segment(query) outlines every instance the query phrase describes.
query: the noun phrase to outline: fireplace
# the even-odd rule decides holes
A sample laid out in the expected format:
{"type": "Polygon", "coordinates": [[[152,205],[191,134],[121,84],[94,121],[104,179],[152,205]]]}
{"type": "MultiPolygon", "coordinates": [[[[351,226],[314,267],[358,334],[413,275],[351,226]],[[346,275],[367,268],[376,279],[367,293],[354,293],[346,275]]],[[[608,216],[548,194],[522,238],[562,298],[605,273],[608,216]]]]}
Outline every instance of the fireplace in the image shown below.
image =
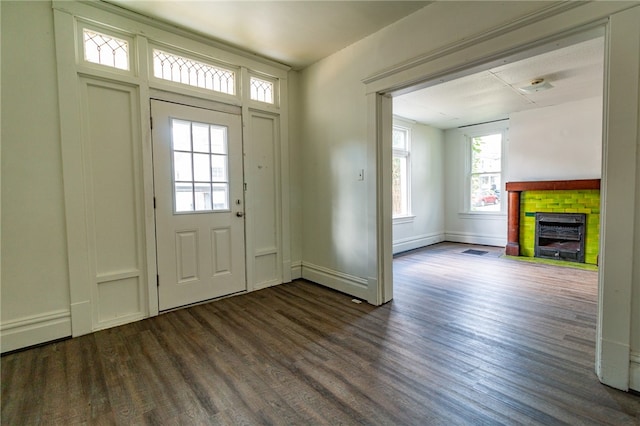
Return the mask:
{"type": "Polygon", "coordinates": [[[507,182],[506,187],[508,203],[508,216],[507,245],[504,253],[509,256],[517,256],[534,257],[536,240],[535,233],[536,224],[535,217],[537,212],[560,213],[581,213],[586,215],[583,234],[584,246],[581,252],[585,255],[582,263],[598,265],[600,226],[600,179],[585,179],[581,180],[536,181],[507,182]]]}
{"type": "Polygon", "coordinates": [[[586,215],[578,213],[554,213],[536,212],[535,243],[535,257],[555,259],[584,263],[585,253],[585,231],[586,215]]]}

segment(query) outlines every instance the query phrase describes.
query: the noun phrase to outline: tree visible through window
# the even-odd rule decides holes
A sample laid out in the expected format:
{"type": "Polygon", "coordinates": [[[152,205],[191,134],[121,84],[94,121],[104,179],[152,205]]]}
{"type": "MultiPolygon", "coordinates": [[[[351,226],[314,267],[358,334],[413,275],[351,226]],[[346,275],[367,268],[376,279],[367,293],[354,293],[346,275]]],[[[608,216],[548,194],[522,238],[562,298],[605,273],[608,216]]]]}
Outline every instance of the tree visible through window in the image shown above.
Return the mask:
{"type": "Polygon", "coordinates": [[[393,149],[392,168],[392,207],[393,217],[401,217],[410,215],[410,134],[409,129],[394,126],[393,131],[392,145],[393,149]]]}
{"type": "Polygon", "coordinates": [[[471,156],[470,191],[470,211],[500,211],[501,193],[501,175],[502,161],[501,157],[502,145],[502,133],[496,133],[487,135],[472,137],[470,142],[471,156]]]}

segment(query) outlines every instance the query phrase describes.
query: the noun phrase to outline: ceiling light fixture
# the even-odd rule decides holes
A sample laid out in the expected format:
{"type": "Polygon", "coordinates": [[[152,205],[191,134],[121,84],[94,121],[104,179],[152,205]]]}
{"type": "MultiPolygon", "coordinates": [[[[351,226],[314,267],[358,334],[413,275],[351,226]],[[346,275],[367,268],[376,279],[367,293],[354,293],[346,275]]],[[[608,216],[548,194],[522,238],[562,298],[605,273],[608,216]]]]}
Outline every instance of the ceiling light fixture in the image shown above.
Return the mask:
{"type": "Polygon", "coordinates": [[[547,90],[553,87],[550,83],[546,81],[542,78],[536,78],[531,81],[529,85],[518,88],[522,92],[529,94],[547,90]]]}

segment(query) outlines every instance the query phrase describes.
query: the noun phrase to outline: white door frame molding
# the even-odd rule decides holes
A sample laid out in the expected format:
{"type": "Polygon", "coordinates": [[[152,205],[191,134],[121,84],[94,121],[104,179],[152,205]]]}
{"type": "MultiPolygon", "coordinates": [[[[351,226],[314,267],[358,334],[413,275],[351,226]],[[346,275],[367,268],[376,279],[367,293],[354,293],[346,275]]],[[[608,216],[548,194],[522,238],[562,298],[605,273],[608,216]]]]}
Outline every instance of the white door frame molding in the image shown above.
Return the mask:
{"type": "Polygon", "coordinates": [[[605,77],[603,155],[601,239],[601,259],[596,371],[602,383],[624,390],[629,388],[631,301],[633,278],[633,242],[635,190],[638,133],[638,96],[624,97],[624,93],[638,93],[639,34],[640,8],[626,3],[575,3],[570,7],[563,7],[550,14],[548,8],[541,11],[540,16],[530,15],[528,19],[461,42],[442,51],[426,53],[423,57],[376,74],[364,80],[368,101],[368,172],[376,177],[368,187],[369,269],[370,294],[375,298],[374,304],[382,304],[392,299],[393,293],[391,221],[390,204],[391,196],[389,186],[391,169],[388,165],[391,146],[388,125],[391,113],[389,95],[403,93],[463,76],[491,67],[493,63],[518,60],[539,51],[549,50],[550,43],[555,44],[605,30],[607,49],[605,77]],[[627,77],[620,79],[622,67],[628,71],[627,77]],[[607,205],[616,205],[615,209],[607,209],[607,205]],[[625,255],[617,256],[622,250],[627,250],[625,255]]]}
{"type": "Polygon", "coordinates": [[[639,207],[636,186],[639,135],[640,51],[640,6],[612,15],[606,28],[605,47],[605,77],[603,131],[603,165],[601,195],[601,211],[599,281],[596,351],[596,372],[601,382],[619,389],[628,390],[630,383],[630,356],[632,325],[633,258],[638,259],[640,253],[634,253],[634,237],[638,230],[634,230],[634,215],[639,207]]]}

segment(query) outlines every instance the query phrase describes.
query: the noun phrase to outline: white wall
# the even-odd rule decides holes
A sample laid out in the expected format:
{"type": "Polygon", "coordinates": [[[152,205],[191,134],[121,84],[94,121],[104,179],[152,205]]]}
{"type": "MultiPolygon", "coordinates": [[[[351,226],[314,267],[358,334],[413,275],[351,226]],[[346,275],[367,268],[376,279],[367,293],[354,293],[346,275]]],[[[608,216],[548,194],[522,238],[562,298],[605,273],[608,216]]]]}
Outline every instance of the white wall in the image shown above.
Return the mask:
{"type": "Polygon", "coordinates": [[[324,273],[338,272],[349,275],[345,278],[353,282],[365,278],[367,269],[366,222],[366,182],[370,177],[365,174],[365,181],[358,180],[358,171],[366,168],[366,149],[364,145],[366,124],[366,103],[362,85],[357,84],[362,75],[353,64],[358,62],[358,58],[349,54],[348,49],[343,54],[339,54],[327,61],[322,61],[301,73],[301,105],[303,137],[302,156],[300,160],[303,166],[302,174],[303,190],[302,198],[303,226],[303,270],[320,266],[330,269],[324,273]]]}
{"type": "Polygon", "coordinates": [[[405,120],[396,117],[393,124],[411,129],[411,150],[410,154],[411,168],[411,218],[394,221],[393,228],[393,254],[433,244],[444,240],[444,166],[444,131],[426,125],[405,120]]]}
{"type": "Polygon", "coordinates": [[[601,177],[602,129],[602,96],[584,100],[543,108],[514,113],[510,115],[509,145],[507,155],[509,167],[505,181],[559,180],[582,179],[595,179],[601,177]]]}
{"type": "Polygon", "coordinates": [[[68,274],[60,138],[52,12],[50,2],[13,2],[1,1],[2,66],[1,70],[2,102],[2,257],[1,319],[4,345],[12,346],[30,343],[12,340],[26,328],[31,328],[32,332],[49,334],[52,338],[70,336],[68,274]]]}
{"type": "Polygon", "coordinates": [[[368,218],[375,213],[367,211],[367,180],[375,178],[375,170],[366,170],[364,182],[357,180],[357,171],[367,166],[367,106],[364,79],[383,69],[405,62],[425,52],[433,51],[483,31],[512,21],[546,5],[544,2],[502,2],[499,8],[489,8],[481,2],[436,2],[301,71],[302,154],[303,206],[303,273],[307,266],[323,270],[324,275],[309,277],[342,290],[351,291],[360,285],[366,285],[368,270],[368,239],[376,237],[368,233],[368,218]],[[346,283],[347,288],[334,285],[336,280],[346,283]]]}

